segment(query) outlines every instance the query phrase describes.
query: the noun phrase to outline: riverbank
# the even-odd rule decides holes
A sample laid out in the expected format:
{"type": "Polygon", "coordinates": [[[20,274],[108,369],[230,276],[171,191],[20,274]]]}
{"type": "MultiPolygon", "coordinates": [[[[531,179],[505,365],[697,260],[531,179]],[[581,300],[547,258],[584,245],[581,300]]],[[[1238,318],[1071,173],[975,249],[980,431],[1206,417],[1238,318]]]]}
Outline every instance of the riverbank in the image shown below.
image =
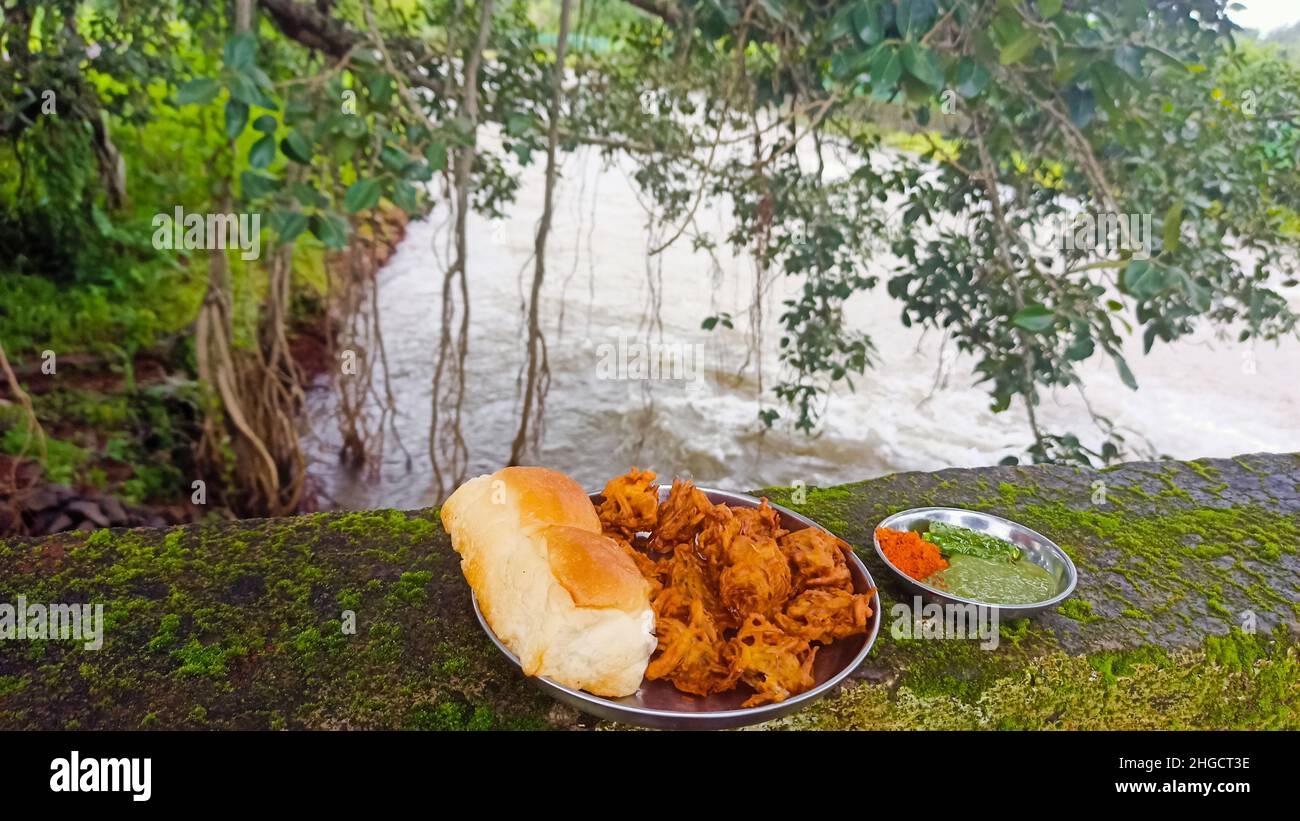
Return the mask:
{"type": "MultiPolygon", "coordinates": [[[[41,535],[70,530],[166,525],[199,521],[207,517],[232,518],[231,512],[205,498],[196,505],[193,482],[197,475],[194,457],[204,414],[202,393],[196,380],[190,323],[166,331],[148,348],[128,351],[98,342],[79,347],[44,348],[34,342],[8,353],[17,379],[30,398],[44,434],[44,454],[39,440],[28,438],[25,412],[16,402],[0,399],[0,535],[41,535]]],[[[332,367],[333,341],[343,320],[331,306],[325,266],[353,267],[361,282],[373,278],[405,236],[406,215],[396,208],[384,208],[371,227],[354,235],[352,247],[318,259],[321,275],[299,275],[289,330],[289,346],[304,388],[332,367]]],[[[184,287],[196,292],[195,306],[206,285],[200,280],[186,280],[184,287]]],[[[15,395],[0,373],[0,397],[15,395]]],[[[314,509],[312,499],[305,499],[304,509],[314,509]]],[[[85,339],[94,340],[97,334],[86,330],[85,339]]]]}
{"type": "MultiPolygon", "coordinates": [[[[906,473],[843,486],[809,489],[803,505],[789,488],[761,491],[819,521],[852,543],[879,583],[885,621],[867,661],[840,691],[774,727],[827,728],[1300,729],[1300,454],[1258,454],[1231,459],[1128,463],[1106,471],[1044,466],[906,473]],[[997,649],[981,650],[979,641],[905,639],[891,634],[891,608],[911,599],[878,562],[868,539],[873,524],[896,510],[932,504],[959,505],[1012,517],[1052,537],[1069,552],[1079,569],[1078,591],[1057,611],[1001,625],[997,649]]],[[[4,729],[341,728],[459,729],[588,728],[604,725],[542,696],[492,645],[474,619],[466,585],[434,510],[315,514],[291,519],[202,524],[162,530],[107,531],[0,542],[0,599],[105,603],[104,648],[93,651],[71,642],[0,642],[0,724],[4,729]]]]}

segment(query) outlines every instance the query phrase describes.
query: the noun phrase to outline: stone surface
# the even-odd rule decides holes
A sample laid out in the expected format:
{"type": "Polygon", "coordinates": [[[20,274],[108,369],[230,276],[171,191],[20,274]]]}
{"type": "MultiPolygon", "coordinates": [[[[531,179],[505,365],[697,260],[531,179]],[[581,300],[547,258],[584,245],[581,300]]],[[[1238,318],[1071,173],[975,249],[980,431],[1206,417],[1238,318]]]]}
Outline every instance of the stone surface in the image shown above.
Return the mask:
{"type": "MultiPolygon", "coordinates": [[[[1300,728],[1300,455],[1252,455],[1229,460],[1133,463],[1100,472],[1065,467],[997,468],[902,474],[830,489],[768,489],[767,495],[816,519],[854,544],[881,586],[884,626],[867,662],[838,693],[770,727],[1177,728],[1217,727],[1300,728]],[[984,651],[977,641],[908,639],[890,634],[893,606],[909,599],[871,550],[871,528],[896,510],[934,504],[977,508],[1013,518],[1053,538],[1071,554],[1081,573],[1076,595],[1054,613],[1000,625],[998,648],[984,651]]],[[[102,650],[69,641],[0,640],[0,728],[563,728],[605,726],[547,699],[494,649],[475,622],[455,555],[431,511],[316,514],[292,519],[203,524],[160,530],[119,530],[0,542],[0,602],[104,603],[107,626],[102,650]]]]}

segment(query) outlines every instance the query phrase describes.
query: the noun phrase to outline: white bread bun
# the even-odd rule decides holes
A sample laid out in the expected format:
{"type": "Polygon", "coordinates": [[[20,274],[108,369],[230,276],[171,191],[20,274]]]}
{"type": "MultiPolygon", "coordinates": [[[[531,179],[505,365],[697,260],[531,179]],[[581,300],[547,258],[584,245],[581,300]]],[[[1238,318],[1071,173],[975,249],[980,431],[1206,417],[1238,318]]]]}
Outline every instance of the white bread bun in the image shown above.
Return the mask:
{"type": "Polygon", "coordinates": [[[633,561],[616,543],[602,535],[596,510],[579,485],[562,473],[539,467],[512,467],[470,480],[455,491],[441,509],[442,522],[462,560],[461,568],[493,633],[518,656],[526,675],[544,676],[565,685],[611,698],[636,692],[656,643],[648,586],[633,561]]]}

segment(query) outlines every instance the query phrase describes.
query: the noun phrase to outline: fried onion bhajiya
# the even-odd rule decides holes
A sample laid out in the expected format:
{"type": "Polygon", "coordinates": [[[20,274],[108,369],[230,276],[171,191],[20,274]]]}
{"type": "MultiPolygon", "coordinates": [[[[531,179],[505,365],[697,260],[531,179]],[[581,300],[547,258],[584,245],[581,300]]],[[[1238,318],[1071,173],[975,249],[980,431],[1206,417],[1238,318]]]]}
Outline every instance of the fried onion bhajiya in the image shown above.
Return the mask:
{"type": "Polygon", "coordinates": [[[650,543],[650,549],[658,551],[671,550],[672,545],[693,542],[714,507],[705,493],[697,488],[690,480],[675,477],[667,499],[659,506],[657,522],[650,543]]]}
{"type": "Polygon", "coordinates": [[[756,540],[778,539],[787,533],[780,526],[779,515],[764,497],[759,508],[748,508],[732,507],[722,504],[715,505],[706,517],[704,526],[700,533],[698,541],[701,555],[705,557],[715,578],[731,561],[728,551],[736,537],[743,535],[756,540]]]}
{"type": "Polygon", "coordinates": [[[735,685],[738,674],[724,656],[728,646],[700,601],[696,600],[690,603],[689,619],[685,621],[677,618],[662,619],[657,623],[656,632],[659,638],[659,655],[650,661],[645,677],[652,680],[666,678],[680,691],[702,696],[731,689],[735,685]]]}
{"type": "Polygon", "coordinates": [[[672,557],[661,562],[664,586],[662,592],[655,596],[651,603],[657,618],[674,618],[685,621],[689,619],[692,603],[699,602],[721,630],[736,626],[737,622],[722,605],[718,595],[710,581],[704,562],[696,553],[694,546],[688,543],[676,545],[672,557]]]}
{"type": "Polygon", "coordinates": [[[726,565],[718,575],[718,591],[723,604],[738,620],[752,614],[769,615],[781,607],[793,591],[789,562],[773,538],[761,536],[757,538],[742,534],[735,537],[726,551],[726,565]]]}
{"type": "Polygon", "coordinates": [[[817,528],[810,527],[786,534],[779,539],[779,544],[794,566],[794,581],[796,590],[801,592],[810,588],[821,587],[852,591],[852,579],[844,551],[847,547],[841,540],[829,533],[817,528]]]}
{"type": "Polygon", "coordinates": [[[855,594],[838,588],[811,588],[801,593],[788,603],[783,613],[779,613],[773,618],[777,625],[788,634],[813,642],[829,643],[841,638],[865,632],[867,623],[872,613],[870,603],[874,590],[864,594],[855,594]]]}
{"type": "Polygon", "coordinates": [[[607,534],[620,536],[627,540],[633,540],[638,532],[652,530],[656,524],[659,504],[655,473],[634,468],[626,474],[610,481],[603,490],[603,502],[596,508],[602,527],[607,534]]]}
{"type": "Polygon", "coordinates": [[[626,553],[630,556],[645,580],[651,584],[651,591],[650,595],[652,600],[663,587],[663,583],[668,573],[668,560],[657,560],[645,552],[634,547],[632,543],[618,535],[608,536],[626,553]]]}
{"type": "Polygon", "coordinates": [[[731,658],[732,672],[755,690],[755,694],[744,703],[745,707],[780,701],[811,688],[814,684],[812,669],[817,650],[804,639],[788,635],[761,615],[752,615],[745,620],[736,636],[728,643],[728,652],[731,658]]]}
{"type": "Polygon", "coordinates": [[[632,557],[642,575],[653,585],[651,600],[656,619],[657,650],[646,671],[647,679],[665,679],[684,692],[700,696],[727,691],[743,680],[755,691],[744,707],[780,701],[814,686],[812,668],[817,646],[863,632],[871,615],[871,593],[855,595],[844,541],[814,527],[790,533],[781,528],[780,515],[764,498],[757,509],[714,504],[689,480],[677,478],[661,505],[653,472],[633,470],[607,484],[598,513],[603,529],[632,557]]]}

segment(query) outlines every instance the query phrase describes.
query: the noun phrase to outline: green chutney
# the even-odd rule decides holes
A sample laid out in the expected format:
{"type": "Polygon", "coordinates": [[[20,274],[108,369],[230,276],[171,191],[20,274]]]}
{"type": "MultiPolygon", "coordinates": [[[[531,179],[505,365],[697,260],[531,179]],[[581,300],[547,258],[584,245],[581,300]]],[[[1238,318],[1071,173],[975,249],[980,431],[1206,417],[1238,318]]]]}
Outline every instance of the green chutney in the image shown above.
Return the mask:
{"type": "Polygon", "coordinates": [[[1032,604],[1050,599],[1056,593],[1056,581],[1047,570],[1030,561],[1022,559],[1013,561],[995,560],[960,554],[953,554],[946,557],[950,567],[933,573],[924,582],[955,596],[995,604],[1032,604]]]}

